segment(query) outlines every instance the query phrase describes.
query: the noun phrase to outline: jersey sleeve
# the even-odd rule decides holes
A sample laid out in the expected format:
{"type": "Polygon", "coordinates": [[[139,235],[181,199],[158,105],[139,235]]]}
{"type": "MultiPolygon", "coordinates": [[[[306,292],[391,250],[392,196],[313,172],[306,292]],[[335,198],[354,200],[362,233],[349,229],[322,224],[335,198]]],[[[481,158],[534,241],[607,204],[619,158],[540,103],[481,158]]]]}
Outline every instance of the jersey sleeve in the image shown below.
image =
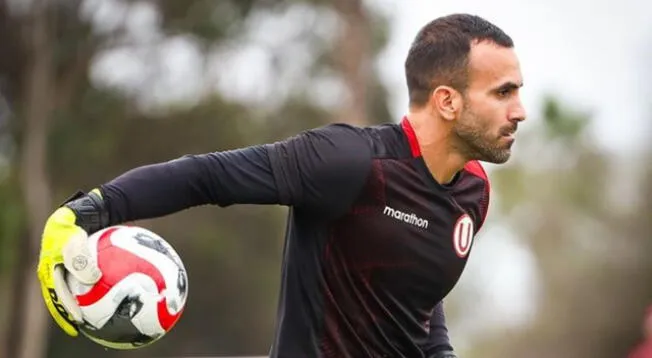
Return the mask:
{"type": "Polygon", "coordinates": [[[370,145],[354,127],[343,125],[332,125],[304,132],[299,135],[277,143],[198,155],[188,155],[171,161],[143,166],[130,170],[100,187],[108,209],[111,224],[163,216],[199,205],[212,204],[224,207],[235,204],[277,204],[297,207],[320,212],[330,215],[337,215],[353,202],[357,193],[361,188],[371,167],[370,145]]]}
{"type": "Polygon", "coordinates": [[[371,169],[372,163],[371,145],[356,127],[341,124],[337,124],[306,132],[290,140],[268,146],[268,151],[281,203],[327,215],[340,215],[350,207],[365,183],[371,169]]]}
{"type": "Polygon", "coordinates": [[[440,301],[435,307],[431,316],[430,323],[429,338],[425,349],[426,357],[434,356],[438,351],[452,351],[453,349],[450,343],[445,318],[443,306],[443,301],[440,301]]]}

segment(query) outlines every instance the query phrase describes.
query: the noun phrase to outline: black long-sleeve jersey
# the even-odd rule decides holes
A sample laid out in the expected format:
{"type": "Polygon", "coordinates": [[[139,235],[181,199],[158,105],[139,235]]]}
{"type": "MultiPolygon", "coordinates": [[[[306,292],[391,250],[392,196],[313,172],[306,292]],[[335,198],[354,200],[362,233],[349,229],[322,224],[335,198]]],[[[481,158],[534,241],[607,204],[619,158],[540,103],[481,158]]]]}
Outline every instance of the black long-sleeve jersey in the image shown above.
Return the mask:
{"type": "Polygon", "coordinates": [[[484,222],[489,202],[489,184],[485,173],[478,161],[469,162],[448,185],[440,185],[428,171],[409,121],[405,119],[400,123],[361,128],[340,124],[334,124],[306,131],[280,142],[228,151],[186,156],[172,161],[134,169],[101,186],[111,224],[166,215],[197,205],[277,204],[290,206],[283,261],[281,294],[278,310],[277,328],[270,354],[272,358],[349,357],[431,357],[436,350],[450,348],[441,302],[458,280],[466,264],[475,235],[484,222]]]}

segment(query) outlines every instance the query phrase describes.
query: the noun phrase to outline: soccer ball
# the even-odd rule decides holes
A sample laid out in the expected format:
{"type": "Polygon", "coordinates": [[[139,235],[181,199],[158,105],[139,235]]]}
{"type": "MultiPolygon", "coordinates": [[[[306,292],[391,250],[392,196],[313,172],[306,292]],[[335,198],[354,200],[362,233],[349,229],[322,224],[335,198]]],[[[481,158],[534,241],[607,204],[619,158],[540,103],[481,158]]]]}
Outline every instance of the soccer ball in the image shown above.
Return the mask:
{"type": "Polygon", "coordinates": [[[101,230],[88,237],[92,253],[97,255],[97,261],[102,274],[101,278],[95,285],[86,285],[81,283],[70,274],[66,275],[66,282],[80,307],[84,322],[79,325],[79,330],[91,340],[105,347],[116,349],[136,349],[153,343],[169,332],[179,319],[186,304],[188,285],[188,280],[185,268],[179,256],[169,243],[155,233],[141,227],[117,225],[101,230]]]}

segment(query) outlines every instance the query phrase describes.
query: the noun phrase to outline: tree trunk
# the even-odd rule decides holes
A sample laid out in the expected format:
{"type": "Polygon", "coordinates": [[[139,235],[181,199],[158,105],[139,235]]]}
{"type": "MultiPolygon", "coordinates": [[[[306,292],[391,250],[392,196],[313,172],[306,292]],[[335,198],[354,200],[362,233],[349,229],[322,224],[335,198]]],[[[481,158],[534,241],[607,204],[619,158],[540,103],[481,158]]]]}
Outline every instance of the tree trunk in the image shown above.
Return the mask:
{"type": "Polygon", "coordinates": [[[333,5],[343,23],[342,29],[337,41],[334,53],[334,59],[346,86],[348,96],[339,113],[337,120],[343,122],[358,125],[364,125],[369,123],[367,102],[368,86],[372,70],[371,28],[362,0],[334,0],[333,5]]]}
{"type": "MultiPolygon", "coordinates": [[[[12,291],[13,284],[17,278],[13,267],[6,272],[0,272],[0,302],[3,302],[0,306],[0,358],[7,358],[11,357],[9,349],[9,345],[11,341],[10,335],[13,329],[11,325],[13,312],[14,302],[13,298],[15,297],[12,291]]],[[[0,127],[0,137],[3,137],[9,126],[6,124],[8,115],[8,105],[5,100],[4,88],[0,88],[0,127]]],[[[0,33],[5,34],[11,27],[9,24],[9,12],[6,0],[0,0],[0,33]]],[[[6,45],[7,36],[0,38],[0,47],[4,49],[10,47],[6,45]]],[[[14,247],[4,247],[0,247],[0,250],[12,250],[14,247]]],[[[6,58],[0,59],[0,68],[4,68],[2,60],[6,58]]],[[[11,246],[15,245],[12,242],[11,246]]]]}
{"type": "MultiPolygon", "coordinates": [[[[17,263],[14,268],[8,284],[11,289],[7,289],[7,301],[10,311],[7,318],[8,324],[4,337],[5,341],[4,346],[0,346],[0,357],[4,357],[8,358],[17,356],[18,347],[20,335],[25,324],[23,320],[23,313],[25,305],[25,301],[22,296],[25,294],[26,284],[23,278],[24,272],[28,269],[27,265],[30,263],[27,245],[19,245],[18,250],[15,251],[17,263]]],[[[24,234],[20,236],[24,241],[29,238],[24,234]]]]}
{"type": "Polygon", "coordinates": [[[11,349],[10,344],[12,340],[13,329],[12,324],[14,316],[15,296],[12,291],[13,284],[16,280],[15,274],[10,269],[10,272],[5,274],[0,282],[0,302],[2,302],[0,309],[0,358],[7,358],[11,357],[11,349]]]}
{"type": "Polygon", "coordinates": [[[54,95],[53,86],[52,51],[53,41],[50,37],[51,31],[48,15],[46,0],[35,0],[32,5],[31,13],[27,23],[24,40],[31,61],[27,69],[24,97],[22,98],[24,127],[20,161],[20,171],[28,223],[28,240],[24,242],[30,255],[18,267],[23,269],[24,292],[22,296],[25,300],[22,314],[24,318],[23,325],[18,338],[18,350],[15,356],[19,358],[36,358],[44,356],[47,350],[48,314],[43,303],[35,271],[37,263],[41,234],[44,224],[51,209],[51,193],[47,172],[47,149],[48,125],[54,95]]]}

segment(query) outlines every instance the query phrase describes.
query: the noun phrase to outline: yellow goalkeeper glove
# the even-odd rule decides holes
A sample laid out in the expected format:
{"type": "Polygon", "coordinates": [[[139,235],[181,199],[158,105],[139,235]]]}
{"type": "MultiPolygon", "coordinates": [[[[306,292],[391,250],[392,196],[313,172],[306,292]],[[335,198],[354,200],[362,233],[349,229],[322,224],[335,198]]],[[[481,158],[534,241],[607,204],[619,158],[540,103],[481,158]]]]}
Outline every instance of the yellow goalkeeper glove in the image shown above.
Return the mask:
{"type": "Polygon", "coordinates": [[[78,193],[67,201],[64,205],[56,210],[47,220],[42,236],[39,260],[37,271],[43,297],[48,310],[55,321],[67,334],[74,337],[78,335],[77,323],[82,322],[81,311],[74,296],[70,291],[65,281],[65,274],[72,274],[81,282],[85,284],[94,284],[100,279],[101,275],[95,256],[91,252],[87,242],[88,235],[103,228],[108,226],[108,217],[99,190],[95,189],[88,194],[78,193]]]}

